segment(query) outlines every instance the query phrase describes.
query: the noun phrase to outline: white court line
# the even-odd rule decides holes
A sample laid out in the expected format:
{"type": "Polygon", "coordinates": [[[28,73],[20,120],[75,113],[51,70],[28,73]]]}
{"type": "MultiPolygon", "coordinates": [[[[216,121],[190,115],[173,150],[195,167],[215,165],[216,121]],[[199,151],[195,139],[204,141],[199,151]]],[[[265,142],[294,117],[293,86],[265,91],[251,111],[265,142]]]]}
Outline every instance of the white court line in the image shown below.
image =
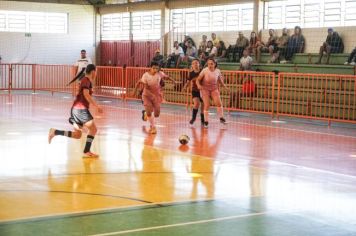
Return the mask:
{"type": "Polygon", "coordinates": [[[254,216],[258,216],[267,214],[267,212],[262,212],[258,213],[252,213],[248,214],[231,216],[225,217],[215,218],[207,220],[193,221],[189,222],[181,223],[166,225],[157,226],[151,227],[134,229],[130,230],[112,232],[108,233],[91,235],[92,236],[105,236],[122,234],[129,233],[146,231],[160,229],[176,227],[185,226],[187,225],[202,224],[211,222],[215,222],[228,220],[242,218],[254,216]]]}

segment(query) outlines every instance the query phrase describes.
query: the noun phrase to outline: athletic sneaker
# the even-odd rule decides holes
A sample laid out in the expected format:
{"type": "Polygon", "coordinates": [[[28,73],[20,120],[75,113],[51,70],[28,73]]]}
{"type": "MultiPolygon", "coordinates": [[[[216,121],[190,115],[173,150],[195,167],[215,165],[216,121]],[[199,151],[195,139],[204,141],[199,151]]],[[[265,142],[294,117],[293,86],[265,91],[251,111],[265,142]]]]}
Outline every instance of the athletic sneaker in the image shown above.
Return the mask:
{"type": "Polygon", "coordinates": [[[100,156],[97,154],[93,153],[89,151],[90,152],[87,152],[83,154],[83,158],[97,158],[100,156]]]}
{"type": "Polygon", "coordinates": [[[356,62],[351,62],[350,65],[354,66],[355,64],[356,66],[356,62]]]}
{"type": "Polygon", "coordinates": [[[347,61],[343,64],[345,65],[348,65],[349,63],[347,61]]]}
{"type": "Polygon", "coordinates": [[[142,119],[143,121],[147,121],[148,117],[147,119],[147,114],[144,109],[143,111],[142,109],[142,119]]]}
{"type": "Polygon", "coordinates": [[[157,132],[156,128],[155,127],[151,127],[149,131],[150,134],[156,134],[157,132]]]}
{"type": "Polygon", "coordinates": [[[225,118],[221,117],[220,119],[220,123],[225,124],[226,124],[226,122],[225,118]]]}
{"type": "Polygon", "coordinates": [[[51,139],[52,141],[53,137],[55,137],[55,129],[51,128],[49,130],[48,139],[48,143],[51,144],[51,139]]]}
{"type": "Polygon", "coordinates": [[[189,122],[190,125],[193,125],[195,121],[194,119],[191,119],[189,122]]]}
{"type": "Polygon", "coordinates": [[[204,124],[204,128],[208,128],[209,122],[205,121],[204,124]]]}

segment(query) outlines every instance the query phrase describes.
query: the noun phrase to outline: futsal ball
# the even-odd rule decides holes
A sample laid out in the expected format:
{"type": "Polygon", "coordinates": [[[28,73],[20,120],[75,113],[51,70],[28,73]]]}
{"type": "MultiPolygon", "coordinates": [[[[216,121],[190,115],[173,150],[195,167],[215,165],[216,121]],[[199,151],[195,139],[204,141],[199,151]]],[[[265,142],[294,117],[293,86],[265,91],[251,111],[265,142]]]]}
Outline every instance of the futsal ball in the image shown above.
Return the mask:
{"type": "Polygon", "coordinates": [[[184,134],[179,137],[179,141],[182,145],[186,145],[189,141],[190,140],[189,136],[188,136],[184,134]]]}

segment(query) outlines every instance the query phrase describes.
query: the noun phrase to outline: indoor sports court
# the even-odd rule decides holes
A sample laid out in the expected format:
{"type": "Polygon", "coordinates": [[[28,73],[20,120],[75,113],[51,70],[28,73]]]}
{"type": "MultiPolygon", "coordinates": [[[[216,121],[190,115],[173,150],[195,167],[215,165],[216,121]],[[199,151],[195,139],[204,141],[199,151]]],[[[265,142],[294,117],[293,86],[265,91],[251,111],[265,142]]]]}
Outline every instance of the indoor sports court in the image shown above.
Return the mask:
{"type": "Polygon", "coordinates": [[[30,0],[26,1],[0,1],[0,236],[45,235],[160,235],[323,236],[352,236],[356,234],[356,0],[241,1],[221,0],[200,1],[196,0],[137,1],[131,0],[30,0]]]}

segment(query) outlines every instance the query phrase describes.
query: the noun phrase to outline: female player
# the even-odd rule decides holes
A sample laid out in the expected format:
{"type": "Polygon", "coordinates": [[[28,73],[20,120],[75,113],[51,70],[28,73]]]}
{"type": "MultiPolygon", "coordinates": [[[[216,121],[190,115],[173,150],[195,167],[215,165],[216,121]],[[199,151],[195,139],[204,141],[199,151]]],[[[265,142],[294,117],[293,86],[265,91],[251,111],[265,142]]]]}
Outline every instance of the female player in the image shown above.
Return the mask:
{"type": "Polygon", "coordinates": [[[83,126],[88,130],[87,141],[84,149],[84,153],[83,157],[98,157],[99,155],[91,152],[90,149],[96,133],[97,129],[92,116],[89,110],[89,105],[91,105],[98,109],[98,113],[102,113],[102,108],[96,104],[92,97],[92,83],[96,77],[96,69],[95,65],[89,64],[86,68],[85,73],[85,77],[81,79],[79,87],[79,91],[73,104],[71,110],[71,116],[68,121],[73,125],[75,131],[64,131],[51,128],[49,131],[48,142],[51,143],[52,138],[58,135],[65,136],[70,138],[79,139],[81,138],[83,126]]]}
{"type": "Polygon", "coordinates": [[[201,98],[199,89],[198,89],[196,80],[198,77],[201,71],[200,67],[200,63],[198,59],[194,59],[192,62],[192,71],[189,72],[188,84],[187,82],[182,90],[186,90],[189,85],[191,85],[191,87],[193,103],[192,117],[190,121],[189,122],[192,126],[194,122],[195,122],[200,104],[201,104],[201,115],[200,113],[201,119],[201,124],[204,125],[204,104],[202,98],[201,98]]]}
{"type": "Polygon", "coordinates": [[[150,124],[150,128],[149,133],[152,134],[156,134],[157,132],[154,119],[155,117],[158,118],[160,114],[160,106],[162,101],[160,81],[161,81],[161,77],[158,72],[159,70],[159,66],[157,62],[151,62],[150,71],[146,72],[142,77],[141,80],[136,83],[133,94],[136,94],[137,88],[140,84],[144,85],[142,96],[143,103],[145,108],[145,113],[147,114],[147,118],[150,124]]]}
{"type": "Polygon", "coordinates": [[[204,127],[207,128],[209,123],[209,113],[208,113],[210,106],[210,97],[214,103],[217,107],[217,111],[220,118],[220,123],[226,124],[226,119],[225,121],[222,104],[220,97],[219,84],[223,86],[224,88],[228,90],[223,81],[221,72],[217,68],[217,64],[215,60],[211,58],[207,60],[208,67],[204,68],[199,75],[197,79],[197,86],[200,91],[204,105],[204,127]]]}

